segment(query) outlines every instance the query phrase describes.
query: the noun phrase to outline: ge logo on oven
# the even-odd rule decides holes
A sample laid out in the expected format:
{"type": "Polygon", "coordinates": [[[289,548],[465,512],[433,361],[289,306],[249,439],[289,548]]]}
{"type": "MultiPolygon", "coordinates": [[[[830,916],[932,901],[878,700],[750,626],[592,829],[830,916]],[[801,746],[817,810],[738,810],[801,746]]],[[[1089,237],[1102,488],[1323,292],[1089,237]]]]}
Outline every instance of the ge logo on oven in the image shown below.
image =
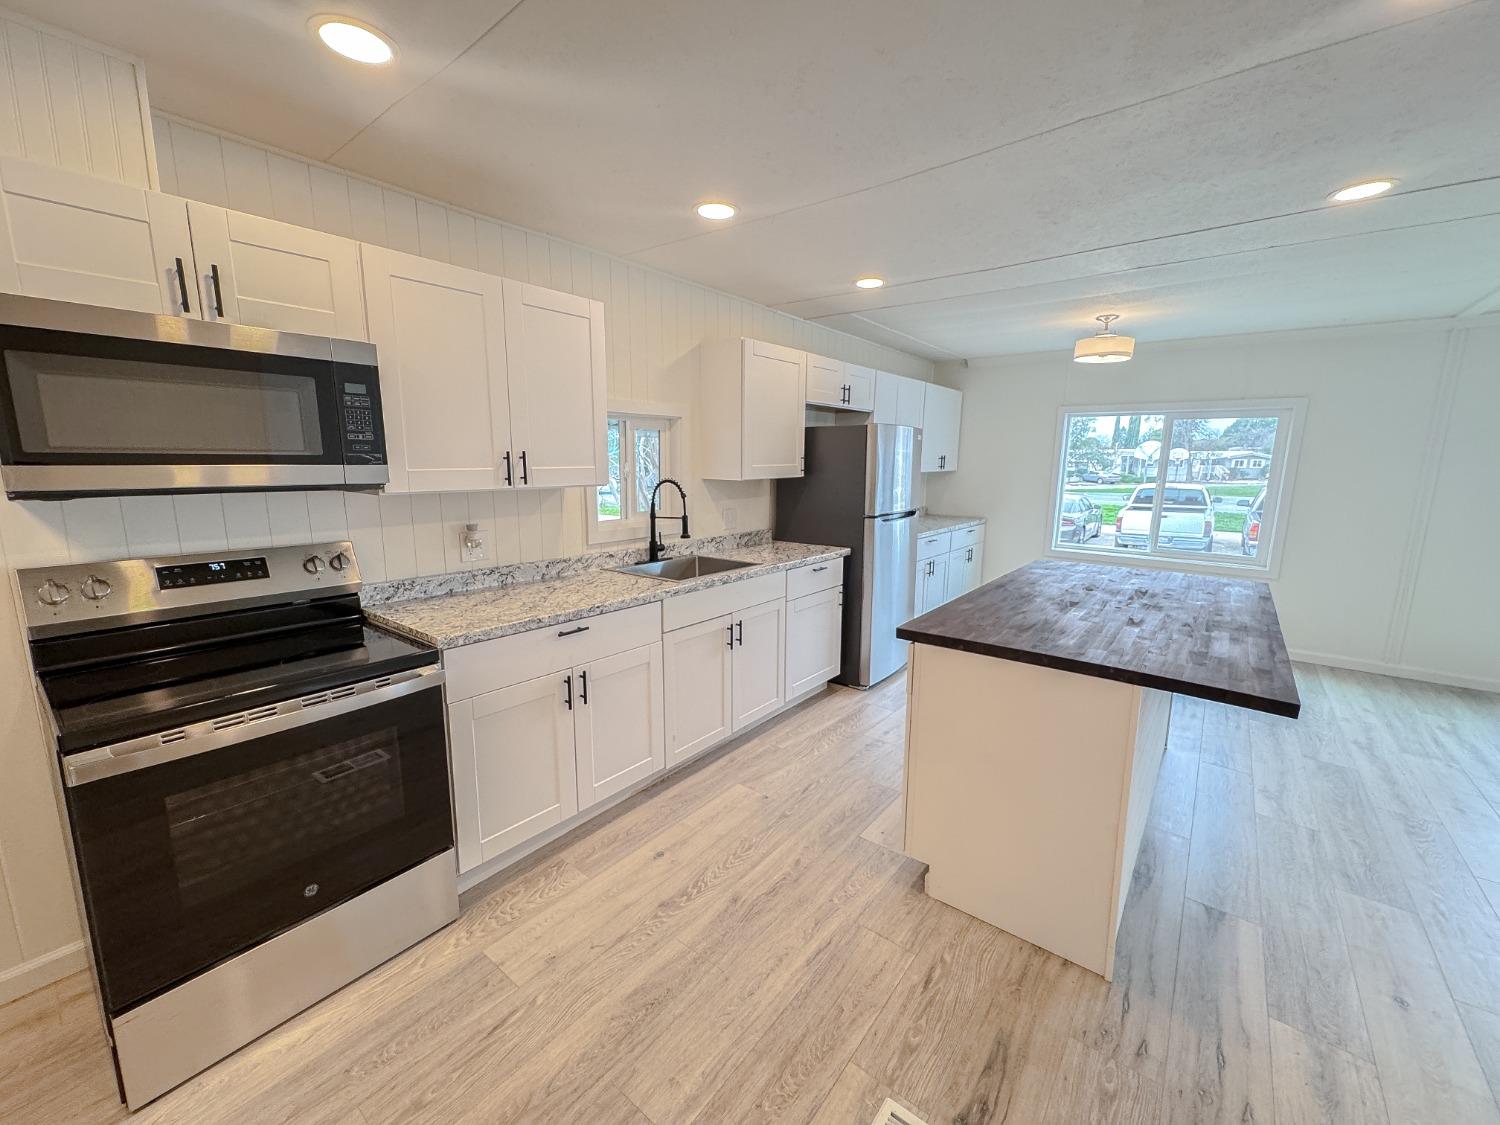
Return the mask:
{"type": "Polygon", "coordinates": [[[316,896],[320,889],[318,884],[313,883],[307,885],[302,892],[305,898],[310,898],[316,896]]]}

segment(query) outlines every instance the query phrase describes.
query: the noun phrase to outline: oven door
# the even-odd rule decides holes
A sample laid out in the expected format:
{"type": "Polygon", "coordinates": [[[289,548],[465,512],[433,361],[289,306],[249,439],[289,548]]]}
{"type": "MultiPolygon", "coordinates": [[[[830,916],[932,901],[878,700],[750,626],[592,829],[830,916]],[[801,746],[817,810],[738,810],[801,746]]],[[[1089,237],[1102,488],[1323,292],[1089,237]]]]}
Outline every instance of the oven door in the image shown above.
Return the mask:
{"type": "Polygon", "coordinates": [[[113,1016],[450,848],[453,840],[441,672],[430,668],[401,681],[320,704],[217,732],[198,733],[142,751],[136,739],[112,762],[107,748],[64,758],[64,777],[79,874],[106,1010],[113,1016]]]}
{"type": "Polygon", "coordinates": [[[350,461],[360,466],[359,484],[384,483],[384,441],[375,367],[338,361],[331,340],[260,332],[253,342],[274,348],[242,348],[7,325],[0,327],[0,458],[6,490],[13,497],[252,489],[303,489],[345,486],[350,461]]]}

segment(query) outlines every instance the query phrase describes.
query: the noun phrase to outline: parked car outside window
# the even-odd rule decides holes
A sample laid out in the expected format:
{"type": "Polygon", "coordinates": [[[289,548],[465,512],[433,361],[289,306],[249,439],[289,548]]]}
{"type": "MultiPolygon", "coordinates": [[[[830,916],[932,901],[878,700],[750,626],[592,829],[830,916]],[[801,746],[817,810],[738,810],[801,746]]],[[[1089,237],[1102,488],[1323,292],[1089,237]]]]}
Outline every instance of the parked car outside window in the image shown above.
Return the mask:
{"type": "Polygon", "coordinates": [[[1253,556],[1257,555],[1266,491],[1262,489],[1252,501],[1246,514],[1245,524],[1241,532],[1241,550],[1244,555],[1253,556]]]}
{"type": "Polygon", "coordinates": [[[1101,533],[1102,511],[1087,497],[1073,493],[1065,493],[1060,511],[1056,538],[1057,542],[1069,542],[1081,544],[1101,533]]]}
{"type": "MultiPolygon", "coordinates": [[[[1170,485],[1163,486],[1161,516],[1156,545],[1173,550],[1211,552],[1213,548],[1214,514],[1208,490],[1202,485],[1170,485]]],[[[1149,549],[1152,511],[1155,500],[1156,485],[1143,485],[1136,488],[1127,504],[1120,509],[1116,519],[1115,542],[1119,548],[1149,549]]]]}

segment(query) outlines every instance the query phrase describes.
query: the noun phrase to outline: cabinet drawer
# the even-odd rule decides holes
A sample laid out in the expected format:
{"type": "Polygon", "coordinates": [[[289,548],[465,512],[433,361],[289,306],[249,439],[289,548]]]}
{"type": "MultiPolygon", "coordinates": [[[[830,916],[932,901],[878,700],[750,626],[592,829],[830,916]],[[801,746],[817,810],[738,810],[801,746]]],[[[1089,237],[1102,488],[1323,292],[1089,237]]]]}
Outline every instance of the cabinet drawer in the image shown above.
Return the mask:
{"type": "Polygon", "coordinates": [[[945,530],[920,536],[917,541],[917,559],[920,561],[946,554],[951,550],[952,532],[945,530]]]}
{"type": "Polygon", "coordinates": [[[777,572],[736,581],[668,598],[662,605],[662,631],[670,631],[726,614],[736,612],[764,602],[784,597],[786,592],[786,572],[777,572]]]}
{"type": "Polygon", "coordinates": [[[972,546],[982,541],[984,534],[984,524],[979,524],[952,531],[951,550],[957,551],[961,548],[972,546]]]}
{"type": "Polygon", "coordinates": [[[634,648],[653,644],[661,639],[661,604],[652,603],[466,646],[445,654],[444,663],[448,673],[447,694],[451,703],[634,648]]]}
{"type": "Polygon", "coordinates": [[[843,558],[827,561],[786,571],[786,598],[790,600],[842,585],[843,577],[843,558]]]}

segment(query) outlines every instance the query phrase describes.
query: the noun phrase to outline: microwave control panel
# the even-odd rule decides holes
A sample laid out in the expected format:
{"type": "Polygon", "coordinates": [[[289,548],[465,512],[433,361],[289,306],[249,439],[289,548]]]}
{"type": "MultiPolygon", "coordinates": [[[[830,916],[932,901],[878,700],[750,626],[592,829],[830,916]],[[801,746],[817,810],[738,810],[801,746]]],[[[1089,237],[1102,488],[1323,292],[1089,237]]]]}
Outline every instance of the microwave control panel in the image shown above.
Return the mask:
{"type": "Polygon", "coordinates": [[[367,384],[354,382],[342,382],[341,387],[345,444],[347,450],[364,453],[373,452],[376,448],[377,429],[378,421],[376,403],[367,384]]]}

